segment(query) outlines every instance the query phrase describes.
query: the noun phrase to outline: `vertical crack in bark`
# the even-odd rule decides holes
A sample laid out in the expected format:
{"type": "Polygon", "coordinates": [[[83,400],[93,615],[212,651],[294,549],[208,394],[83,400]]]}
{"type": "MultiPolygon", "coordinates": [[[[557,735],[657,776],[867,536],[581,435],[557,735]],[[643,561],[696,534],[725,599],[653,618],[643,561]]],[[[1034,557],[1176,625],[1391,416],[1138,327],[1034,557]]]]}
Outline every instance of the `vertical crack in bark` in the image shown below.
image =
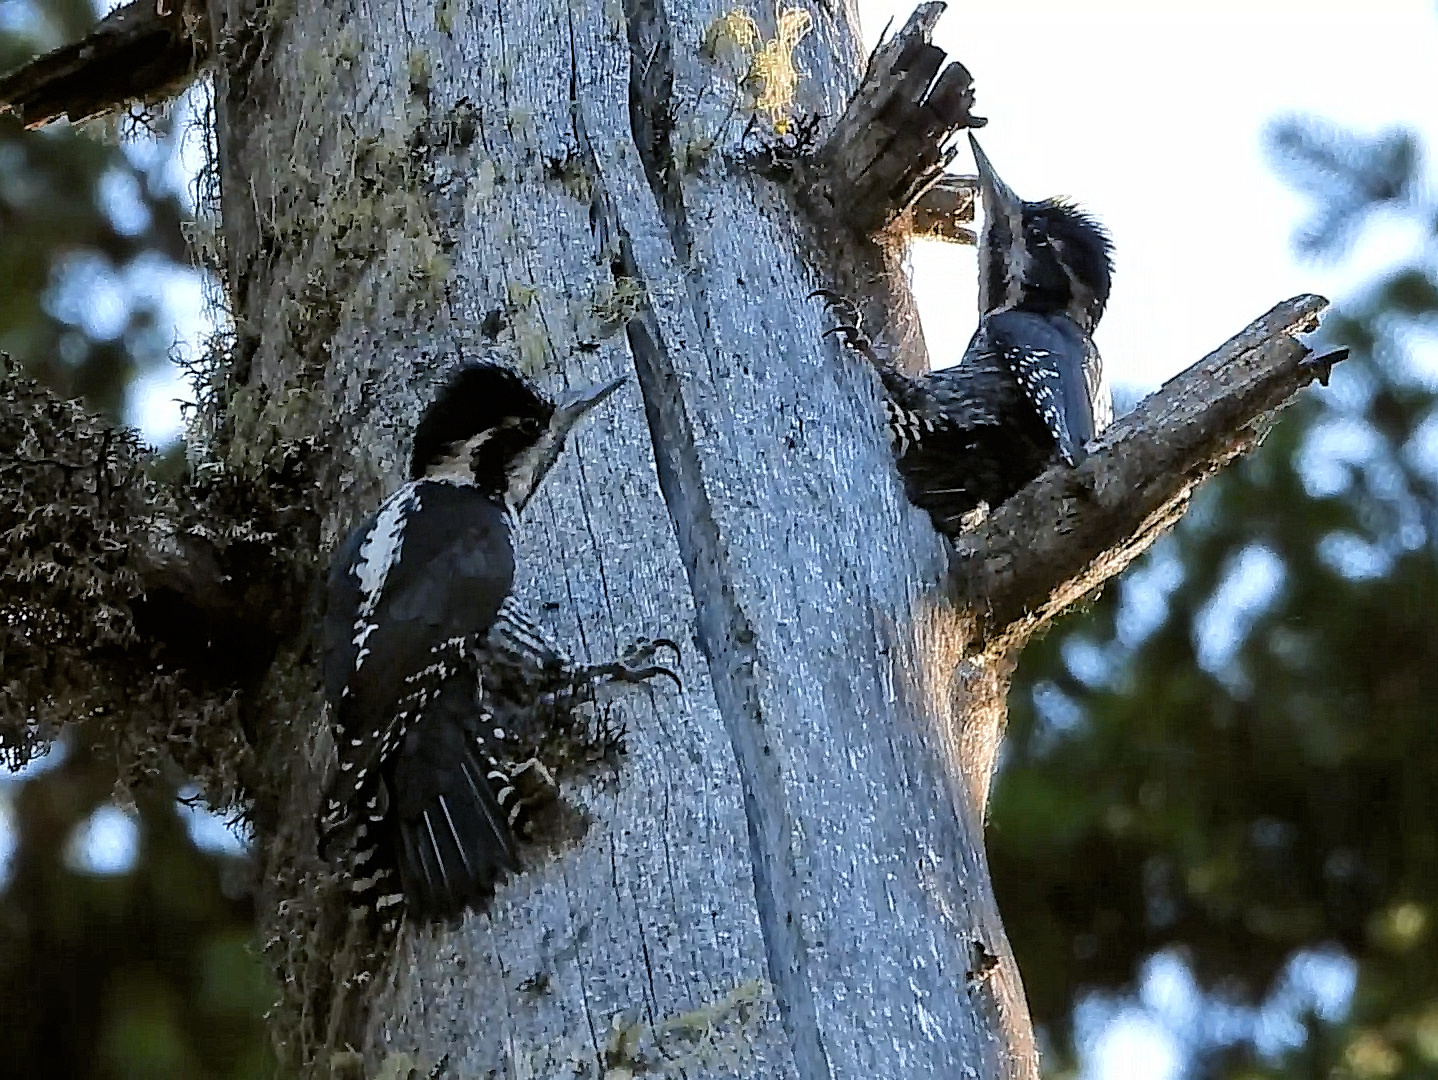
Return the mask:
{"type": "MultiPolygon", "coordinates": [[[[695,436],[681,393],[681,377],[670,348],[687,348],[651,305],[646,307],[627,324],[626,333],[643,396],[658,477],[695,603],[698,636],[740,773],[759,921],[770,979],[798,1074],[802,1080],[830,1080],[833,1071],[821,1038],[802,928],[802,911],[791,848],[794,831],[780,761],[766,742],[766,718],[757,683],[761,667],[755,632],[737,594],[729,569],[731,564],[709,501],[695,436]]],[[[601,157],[588,135],[581,106],[575,109],[576,134],[599,178],[593,220],[597,238],[610,229],[619,240],[618,272],[643,282],[651,297],[667,283],[686,291],[691,310],[695,300],[685,268],[691,247],[682,189],[674,169],[671,145],[674,71],[670,52],[671,30],[660,0],[624,0],[630,47],[629,127],[654,204],[652,209],[611,205],[601,157]],[[646,237],[637,243],[625,224],[625,214],[644,216],[646,237]],[[671,281],[666,265],[672,257],[676,273],[671,281]],[[656,259],[656,248],[670,249],[656,259]]]]}
{"type": "Polygon", "coordinates": [[[672,34],[662,0],[623,0],[630,46],[629,114],[633,138],[643,164],[645,174],[671,238],[675,253],[681,263],[688,263],[690,238],[682,191],[673,158],[672,141],[675,119],[673,96],[674,71],[671,53],[672,34]]]}
{"type": "Polygon", "coordinates": [[[760,666],[755,634],[726,571],[729,559],[710,505],[691,426],[680,404],[679,378],[659,340],[652,313],[646,310],[628,324],[628,338],[642,389],[661,490],[675,525],[677,540],[695,601],[699,640],[706,656],[715,694],[740,768],[758,909],[770,976],[798,1071],[803,1080],[828,1080],[833,1073],[818,1030],[816,1006],[809,979],[790,844],[793,831],[779,759],[766,743],[766,720],[756,681],[760,666]]]}

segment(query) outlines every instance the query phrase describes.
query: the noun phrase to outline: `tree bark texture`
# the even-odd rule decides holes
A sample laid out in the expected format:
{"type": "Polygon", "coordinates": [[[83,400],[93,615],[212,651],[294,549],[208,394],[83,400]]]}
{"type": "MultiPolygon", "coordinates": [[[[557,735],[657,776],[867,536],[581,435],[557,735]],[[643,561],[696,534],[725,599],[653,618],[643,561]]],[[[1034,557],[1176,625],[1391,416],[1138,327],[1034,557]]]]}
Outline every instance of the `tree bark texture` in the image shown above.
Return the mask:
{"type": "MultiPolygon", "coordinates": [[[[784,189],[743,166],[741,74],[705,43],[734,9],[701,0],[300,3],[256,11],[212,2],[217,32],[258,36],[219,78],[226,259],[238,338],[214,445],[242,472],[275,446],[316,434],[329,446],[318,502],[329,546],[401,480],[407,433],[436,380],[461,351],[497,354],[552,390],[625,373],[632,382],[582,428],[522,521],[520,591],[582,659],[606,659],[639,635],[685,640],[682,693],[660,688],[617,696],[608,707],[627,732],[627,752],[614,772],[562,777],[562,794],[584,817],[576,836],[533,857],[485,911],[452,930],[406,929],[394,964],[369,980],[303,945],[322,923],[303,895],[320,880],[309,823],[325,737],[288,653],[269,676],[297,706],[269,761],[278,792],[271,817],[258,816],[277,928],[270,944],[288,970],[290,1041],[311,1058],[353,1043],[373,1071],[409,1064],[465,1076],[997,1077],[1034,1075],[1030,1022],[983,864],[981,815],[964,779],[962,717],[1001,717],[1004,678],[954,683],[964,625],[942,593],[945,553],[923,516],[907,507],[880,431],[876,379],[826,338],[823,306],[805,297],[838,272],[870,297],[904,295],[892,251],[852,232],[799,218],[784,189]],[[346,1025],[356,1002],[369,1009],[363,1031],[346,1025]]],[[[793,57],[801,71],[794,113],[838,116],[858,71],[853,10],[817,6],[793,57]]],[[[776,36],[774,10],[749,11],[766,39],[776,36]]]]}

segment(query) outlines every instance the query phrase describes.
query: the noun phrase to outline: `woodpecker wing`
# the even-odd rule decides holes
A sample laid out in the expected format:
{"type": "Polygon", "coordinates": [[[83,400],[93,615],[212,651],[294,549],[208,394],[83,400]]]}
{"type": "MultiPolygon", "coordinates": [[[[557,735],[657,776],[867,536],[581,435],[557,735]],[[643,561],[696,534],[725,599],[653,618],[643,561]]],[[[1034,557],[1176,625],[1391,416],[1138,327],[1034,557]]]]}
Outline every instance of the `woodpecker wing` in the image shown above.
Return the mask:
{"type": "Polygon", "coordinates": [[[483,692],[472,658],[473,646],[487,633],[512,586],[514,564],[507,517],[501,506],[470,487],[424,481],[408,483],[383,503],[376,515],[355,530],[337,552],[330,579],[326,617],[325,677],[336,735],[338,766],[326,795],[322,849],[348,839],[357,847],[384,846],[400,868],[406,894],[418,900],[423,913],[448,914],[491,889],[499,868],[517,865],[500,786],[492,782],[497,769],[485,749],[483,692]]]}
{"type": "Polygon", "coordinates": [[[336,721],[343,726],[389,708],[407,692],[406,679],[429,665],[432,646],[454,638],[475,638],[489,629],[513,584],[514,562],[506,515],[499,505],[469,487],[435,482],[413,482],[402,487],[383,503],[376,515],[355,529],[338,551],[330,575],[325,626],[325,683],[336,721]]]}
{"type": "Polygon", "coordinates": [[[1095,402],[1090,396],[1091,370],[1101,367],[1091,339],[1066,315],[1001,310],[986,317],[981,328],[982,350],[1002,358],[1056,443],[1060,458],[1069,465],[1075,465],[1085,457],[1084,445],[1097,433],[1095,402]]]}
{"type": "Polygon", "coordinates": [[[326,698],[333,710],[337,709],[350,677],[358,647],[353,642],[353,628],[361,602],[362,594],[359,577],[355,572],[360,550],[376,524],[378,514],[353,529],[332,556],[326,591],[326,603],[323,625],[324,645],[322,668],[326,698]]]}

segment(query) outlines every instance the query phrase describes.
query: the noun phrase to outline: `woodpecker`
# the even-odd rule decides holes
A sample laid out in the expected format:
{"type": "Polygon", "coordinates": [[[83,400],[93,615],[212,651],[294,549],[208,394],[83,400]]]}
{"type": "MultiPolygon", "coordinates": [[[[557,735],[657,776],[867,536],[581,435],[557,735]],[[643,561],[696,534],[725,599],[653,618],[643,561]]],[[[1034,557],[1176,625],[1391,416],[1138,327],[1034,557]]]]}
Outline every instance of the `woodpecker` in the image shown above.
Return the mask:
{"type": "MultiPolygon", "coordinates": [[[[877,357],[854,319],[835,329],[874,361],[886,391],[885,411],[891,444],[910,501],[929,512],[936,529],[952,537],[987,508],[1001,504],[1056,460],[1075,466],[1086,456],[1085,444],[1112,422],[1112,399],[1092,335],[1108,301],[1112,268],[1110,238],[1096,220],[1060,198],[1025,203],[1001,179],[970,133],[982,199],[983,223],[978,246],[980,323],[959,363],[921,378],[907,377],[877,357]]],[[[826,302],[852,316],[854,307],[824,292],[826,302]]]]}
{"type": "Polygon", "coordinates": [[[622,385],[622,379],[573,395],[556,407],[513,370],[483,361],[460,367],[423,414],[414,433],[409,479],[348,535],[334,557],[326,591],[324,677],[338,760],[320,809],[321,854],[344,868],[357,902],[373,906],[382,926],[392,928],[398,904],[415,920],[448,919],[485,902],[501,878],[519,869],[516,836],[538,760],[516,764],[515,750],[541,699],[564,708],[587,686],[604,677],[640,682],[669,669],[646,663],[667,639],[645,642],[621,662],[584,668],[575,667],[511,594],[516,567],[512,534],[518,515],[557,458],[574,423],[622,385]]]}

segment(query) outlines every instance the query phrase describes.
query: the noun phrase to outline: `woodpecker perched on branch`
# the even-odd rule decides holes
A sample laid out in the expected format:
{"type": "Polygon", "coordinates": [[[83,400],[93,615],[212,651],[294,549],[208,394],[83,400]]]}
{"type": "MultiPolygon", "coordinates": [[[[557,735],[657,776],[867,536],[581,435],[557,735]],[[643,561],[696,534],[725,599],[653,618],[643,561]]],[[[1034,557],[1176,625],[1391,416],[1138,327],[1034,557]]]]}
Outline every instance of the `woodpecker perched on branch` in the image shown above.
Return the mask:
{"type": "MultiPolygon", "coordinates": [[[[1055,461],[1076,466],[1086,455],[1085,445],[1112,422],[1112,399],[1092,336],[1111,292],[1111,243],[1105,230],[1092,218],[1064,200],[1022,201],[999,177],[975,139],[969,135],[979,175],[983,220],[978,246],[980,323],[959,363],[921,378],[908,378],[880,359],[853,318],[835,329],[875,363],[887,393],[886,414],[892,447],[910,502],[928,511],[938,531],[955,536],[979,511],[998,506],[1055,461]]],[[[821,292],[829,306],[850,317],[855,309],[833,293],[821,292]]]]}
{"type": "Polygon", "coordinates": [[[635,682],[672,671],[649,663],[664,639],[643,643],[623,661],[577,668],[511,596],[516,558],[511,535],[517,517],[557,457],[574,423],[623,384],[621,379],[572,396],[557,408],[515,372],[493,363],[474,363],[460,369],[424,414],[414,435],[410,478],[347,538],[334,557],[328,585],[324,674],[338,760],[321,808],[321,854],[345,868],[358,902],[372,904],[383,923],[390,923],[402,899],[414,919],[449,918],[488,899],[498,881],[519,867],[515,832],[526,809],[525,789],[547,773],[537,759],[519,763],[515,751],[533,741],[536,710],[570,707],[604,678],[635,682]]]}

